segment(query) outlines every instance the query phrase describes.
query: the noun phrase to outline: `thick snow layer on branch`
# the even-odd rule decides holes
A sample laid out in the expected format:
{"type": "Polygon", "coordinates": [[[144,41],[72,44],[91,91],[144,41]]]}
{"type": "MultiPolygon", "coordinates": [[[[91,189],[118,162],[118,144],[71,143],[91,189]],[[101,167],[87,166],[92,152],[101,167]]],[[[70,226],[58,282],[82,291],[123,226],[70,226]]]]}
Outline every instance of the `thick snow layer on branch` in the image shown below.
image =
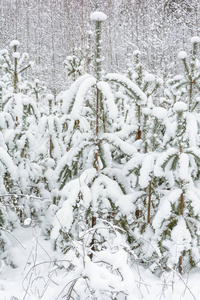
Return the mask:
{"type": "Polygon", "coordinates": [[[6,112],[0,112],[0,127],[4,129],[8,128],[10,129],[14,127],[14,124],[11,114],[10,114],[6,112]]]}
{"type": "Polygon", "coordinates": [[[137,152],[136,148],[133,146],[125,142],[115,135],[110,133],[106,133],[102,135],[102,139],[104,139],[108,141],[109,143],[115,147],[120,149],[123,153],[128,155],[131,156],[137,152]]]}
{"type": "Polygon", "coordinates": [[[139,181],[140,186],[143,188],[147,187],[151,179],[150,174],[153,170],[154,162],[154,155],[150,154],[147,154],[144,158],[140,172],[139,181]]]}
{"type": "Polygon", "coordinates": [[[150,115],[151,113],[151,109],[150,109],[146,107],[142,109],[142,114],[146,116],[150,115]]]}
{"type": "Polygon", "coordinates": [[[90,16],[90,19],[93,21],[101,21],[101,22],[107,19],[107,17],[104,13],[97,11],[93,12],[90,16]]]}
{"type": "Polygon", "coordinates": [[[194,147],[197,146],[198,136],[198,126],[196,116],[195,117],[193,113],[188,113],[187,116],[187,124],[186,131],[189,139],[189,143],[190,147],[194,147]]]}
{"type": "Polygon", "coordinates": [[[0,174],[1,174],[7,169],[13,179],[16,179],[17,177],[16,168],[12,160],[12,159],[6,151],[1,147],[0,148],[0,174]],[[3,169],[2,171],[2,167],[3,165],[3,169]]]}
{"type": "Polygon", "coordinates": [[[168,197],[164,197],[160,200],[160,204],[158,210],[158,211],[155,216],[152,224],[154,229],[158,229],[160,228],[163,221],[164,220],[169,218],[170,217],[171,207],[170,203],[167,198],[168,197]]]}
{"type": "Polygon", "coordinates": [[[54,220],[54,227],[51,233],[51,237],[52,239],[56,239],[58,237],[60,228],[67,231],[69,230],[73,221],[73,208],[70,202],[66,201],[65,201],[62,208],[57,211],[56,217],[54,220]]]}
{"type": "Polygon", "coordinates": [[[116,204],[120,209],[121,213],[128,216],[129,214],[134,212],[135,210],[135,205],[133,203],[135,202],[137,193],[135,191],[135,193],[127,195],[125,195],[121,196],[119,200],[116,203],[116,204]]]}
{"type": "Polygon", "coordinates": [[[184,51],[180,51],[178,54],[178,58],[183,60],[184,59],[188,58],[187,57],[187,53],[184,51]]]}
{"type": "Polygon", "coordinates": [[[137,125],[125,125],[127,126],[123,128],[119,131],[115,132],[115,133],[119,138],[124,139],[126,138],[127,140],[132,134],[132,133],[137,131],[138,127],[137,125]]]}
{"type": "Polygon", "coordinates": [[[73,119],[78,119],[82,111],[83,107],[84,100],[89,89],[96,84],[96,80],[95,77],[91,76],[90,77],[85,79],[80,85],[77,92],[74,104],[72,110],[71,114],[73,119]]]}
{"type": "Polygon", "coordinates": [[[183,153],[180,154],[179,163],[179,176],[181,180],[187,180],[189,175],[189,158],[187,154],[183,153]]]}
{"type": "MultiPolygon", "coordinates": [[[[91,188],[92,196],[92,209],[94,213],[97,209],[99,204],[99,198],[112,199],[112,200],[115,204],[121,196],[123,196],[122,190],[121,189],[118,183],[107,176],[102,174],[100,174],[95,180],[91,188]]],[[[108,202],[105,202],[105,209],[107,205],[106,203],[108,202]]]]}
{"type": "Polygon", "coordinates": [[[178,101],[180,102],[176,102],[174,105],[174,109],[173,107],[174,111],[178,112],[179,111],[186,111],[187,110],[187,106],[186,103],[182,102],[183,101],[178,101]]]}
{"type": "Polygon", "coordinates": [[[200,197],[200,193],[199,189],[193,186],[192,185],[188,191],[187,189],[186,196],[190,201],[191,199],[191,204],[193,208],[194,214],[194,215],[198,215],[199,217],[200,213],[200,200],[199,202],[200,197]]]}
{"type": "Polygon", "coordinates": [[[85,75],[84,75],[79,78],[71,85],[70,89],[64,92],[61,92],[58,96],[58,100],[63,100],[63,105],[62,107],[63,113],[68,113],[69,110],[74,100],[80,85],[82,85],[80,84],[86,80],[86,79],[91,77],[92,76],[87,74],[85,75]]]}
{"type": "Polygon", "coordinates": [[[81,186],[85,185],[84,184],[88,185],[89,184],[93,181],[97,174],[97,170],[94,168],[90,168],[86,169],[80,176],[80,180],[79,178],[81,186]]]}
{"type": "Polygon", "coordinates": [[[105,76],[105,79],[111,81],[115,81],[117,82],[126,88],[138,97],[139,97],[142,102],[146,104],[147,98],[146,96],[139,87],[128,78],[122,75],[114,73],[110,73],[105,76]]]}
{"type": "Polygon", "coordinates": [[[152,74],[149,73],[145,74],[145,79],[144,77],[145,81],[150,82],[154,82],[155,80],[155,76],[152,74]]]}
{"type": "Polygon", "coordinates": [[[187,229],[185,221],[183,217],[181,216],[180,216],[177,224],[172,231],[171,234],[172,239],[175,243],[177,247],[176,246],[175,252],[179,251],[178,255],[182,254],[181,253],[184,249],[187,250],[192,246],[190,246],[191,240],[191,236],[189,230],[187,229]]]}
{"type": "Polygon", "coordinates": [[[107,106],[108,112],[109,117],[112,119],[116,119],[118,114],[117,106],[116,106],[114,101],[114,97],[112,93],[111,89],[108,83],[106,82],[101,81],[97,83],[97,86],[98,88],[106,98],[105,101],[107,106]]]}
{"type": "Polygon", "coordinates": [[[163,223],[163,220],[167,220],[170,216],[171,212],[171,203],[173,203],[177,202],[180,197],[182,190],[181,189],[177,189],[172,191],[167,195],[160,200],[160,204],[158,210],[158,211],[155,216],[152,224],[155,229],[159,229],[160,228],[162,223],[163,223]]]}
{"type": "Polygon", "coordinates": [[[20,44],[21,43],[17,40],[13,40],[12,42],[11,40],[10,47],[19,46],[20,44]]]}
{"type": "Polygon", "coordinates": [[[167,115],[167,110],[165,108],[159,107],[155,107],[154,109],[153,107],[152,114],[153,116],[159,119],[164,119],[167,115]]]}
{"type": "Polygon", "coordinates": [[[130,159],[125,166],[124,170],[125,174],[129,174],[129,172],[135,168],[137,168],[140,164],[141,166],[145,153],[144,155],[140,153],[136,153],[133,157],[133,158],[130,159]]]}

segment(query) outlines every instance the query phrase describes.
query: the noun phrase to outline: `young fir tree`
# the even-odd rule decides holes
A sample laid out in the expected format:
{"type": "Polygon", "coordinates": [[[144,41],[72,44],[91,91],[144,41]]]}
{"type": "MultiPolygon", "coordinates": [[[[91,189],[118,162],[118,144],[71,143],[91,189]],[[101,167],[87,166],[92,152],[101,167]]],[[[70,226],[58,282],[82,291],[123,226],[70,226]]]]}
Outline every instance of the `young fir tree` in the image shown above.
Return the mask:
{"type": "MultiPolygon", "coordinates": [[[[155,99],[158,94],[159,89],[162,85],[162,80],[153,75],[146,71],[141,59],[141,55],[140,51],[134,51],[134,66],[130,62],[128,65],[128,71],[127,75],[128,79],[124,82],[117,79],[116,74],[109,74],[105,76],[105,80],[115,82],[118,86],[119,91],[121,95],[118,93],[117,95],[119,99],[118,102],[123,115],[123,131],[125,127],[130,131],[129,124],[132,129],[132,133],[130,132],[131,137],[132,135],[132,140],[130,139],[131,142],[137,141],[142,139],[143,113],[143,108],[147,107],[150,108],[154,107],[155,103],[153,103],[153,96],[155,99]],[[138,97],[137,93],[134,95],[128,88],[133,85],[139,87],[142,92],[147,96],[145,97],[138,97]],[[133,129],[134,131],[134,139],[133,136],[133,129]]],[[[141,145],[139,143],[138,147],[141,145]]]]}
{"type": "Polygon", "coordinates": [[[8,197],[9,190],[8,192],[7,187],[7,177],[9,177],[14,181],[16,181],[18,176],[17,173],[17,169],[12,160],[12,159],[7,152],[3,147],[0,147],[0,184],[1,188],[0,193],[0,261],[5,258],[6,260],[6,253],[3,252],[8,251],[11,246],[11,244],[9,240],[6,236],[4,232],[4,229],[12,229],[17,226],[18,222],[18,219],[16,214],[14,205],[12,205],[10,199],[12,197],[8,197]]]}
{"type": "MultiPolygon", "coordinates": [[[[111,221],[116,224],[122,224],[126,227],[125,223],[121,222],[121,214],[117,208],[119,199],[126,199],[127,187],[127,183],[121,172],[121,165],[114,158],[113,153],[117,150],[124,156],[130,158],[136,151],[135,147],[123,141],[113,130],[118,114],[118,110],[110,87],[108,83],[102,80],[101,29],[102,21],[106,18],[104,14],[98,12],[91,16],[96,25],[96,45],[95,62],[96,76],[88,75],[84,75],[75,81],[66,94],[66,99],[63,99],[63,112],[66,114],[71,114],[71,120],[69,124],[68,131],[70,134],[68,152],[61,158],[56,169],[61,198],[60,207],[56,215],[52,236],[55,240],[55,245],[65,251],[72,238],[78,238],[83,231],[90,228],[94,228],[100,223],[102,218],[111,221]]],[[[130,81],[129,92],[139,100],[146,98],[140,89],[127,78],[116,74],[117,79],[124,84],[124,82],[129,85],[130,81]]],[[[104,241],[103,237],[96,234],[93,229],[94,234],[88,242],[91,258],[95,250],[100,249],[104,241]]]]}
{"type": "Polygon", "coordinates": [[[116,133],[122,137],[122,132],[126,132],[126,141],[135,145],[138,149],[138,153],[133,156],[127,163],[124,169],[124,173],[129,180],[130,188],[131,193],[127,197],[127,202],[133,203],[130,206],[130,210],[121,202],[120,208],[122,216],[123,222],[127,224],[126,229],[132,247],[137,248],[138,255],[144,263],[153,264],[154,260],[153,255],[157,256],[156,250],[153,244],[155,244],[154,237],[154,231],[152,227],[152,221],[156,211],[161,192],[159,186],[161,184],[160,179],[155,176],[154,169],[157,158],[162,150],[162,137],[165,130],[165,122],[167,111],[161,107],[155,107],[156,96],[158,92],[158,88],[162,85],[162,81],[146,71],[142,64],[139,51],[134,51],[135,64],[134,70],[130,67],[127,80],[122,84],[117,81],[117,76],[113,74],[106,75],[106,79],[116,82],[120,87],[120,94],[118,93],[123,107],[122,111],[126,110],[124,119],[121,123],[121,129],[116,133]],[[139,100],[130,92],[129,87],[133,85],[141,89],[146,96],[139,100]],[[134,139],[130,137],[129,133],[131,133],[130,128],[135,130],[134,139]]]}
{"type": "Polygon", "coordinates": [[[189,58],[185,51],[179,51],[178,58],[182,61],[184,73],[180,75],[176,75],[175,77],[167,81],[171,93],[172,93],[174,100],[174,104],[179,100],[183,100],[187,103],[189,112],[194,111],[199,103],[199,99],[198,95],[200,90],[200,63],[198,57],[198,50],[200,41],[199,37],[191,37],[192,48],[191,53],[189,58]]]}
{"type": "MultiPolygon", "coordinates": [[[[12,157],[14,162],[18,169],[19,176],[18,181],[15,185],[15,191],[19,196],[18,200],[19,200],[18,206],[21,207],[19,212],[20,214],[20,218],[25,217],[30,217],[30,206],[32,206],[29,196],[30,195],[40,196],[39,185],[41,178],[41,168],[36,160],[35,149],[37,142],[35,134],[36,131],[38,115],[37,108],[34,101],[30,98],[21,94],[16,94],[14,99],[17,99],[17,108],[16,112],[18,117],[18,124],[13,130],[9,130],[5,136],[5,141],[7,146],[8,152],[12,157]]],[[[13,193],[13,186],[10,186],[10,193],[13,193]]]]}
{"type": "Polygon", "coordinates": [[[184,272],[191,268],[199,265],[199,228],[200,212],[199,199],[200,195],[198,185],[200,157],[199,144],[199,120],[197,111],[199,87],[199,64],[197,58],[197,46],[200,41],[199,37],[192,38],[193,47],[190,65],[186,59],[186,52],[179,53],[179,57],[183,62],[185,70],[184,75],[177,76],[169,82],[173,93],[177,95],[179,90],[185,85],[184,98],[185,102],[179,101],[175,103],[173,108],[175,115],[167,125],[166,133],[164,140],[167,150],[163,153],[158,162],[157,174],[159,174],[166,177],[166,186],[170,191],[161,199],[159,207],[153,223],[158,240],[158,244],[162,255],[160,261],[162,265],[173,268],[177,268],[180,273],[184,272]]]}
{"type": "MultiPolygon", "coordinates": [[[[162,190],[162,186],[164,179],[158,176],[156,176],[155,171],[156,162],[160,155],[162,150],[162,136],[165,129],[165,122],[167,115],[167,111],[161,107],[155,107],[151,109],[144,107],[142,112],[143,122],[141,126],[142,131],[140,151],[129,160],[124,168],[124,174],[129,180],[131,193],[128,197],[132,199],[134,209],[132,211],[126,211],[128,230],[132,247],[135,251],[142,262],[148,266],[153,270],[155,261],[157,260],[159,253],[152,225],[152,222],[156,213],[160,198],[163,192],[162,190]]],[[[121,209],[123,212],[123,202],[121,205],[121,209]]]]}
{"type": "Polygon", "coordinates": [[[19,86],[21,81],[21,74],[27,70],[29,68],[33,66],[33,62],[31,61],[27,63],[26,62],[28,58],[28,54],[24,52],[20,58],[20,53],[17,51],[20,44],[18,40],[14,40],[10,43],[10,47],[14,49],[13,50],[12,59],[10,58],[7,50],[5,49],[1,50],[0,53],[1,57],[2,57],[1,61],[2,65],[2,72],[10,75],[8,77],[10,80],[9,85],[13,87],[13,92],[15,93],[19,92],[20,88],[19,86]]]}
{"type": "Polygon", "coordinates": [[[55,183],[53,179],[54,178],[53,174],[56,165],[60,159],[66,152],[62,137],[62,120],[59,115],[57,115],[56,111],[53,111],[53,100],[54,98],[52,94],[48,94],[46,98],[48,103],[49,111],[47,115],[44,115],[40,118],[38,126],[38,133],[39,139],[38,148],[36,152],[37,160],[41,167],[42,167],[43,179],[45,186],[46,191],[48,192],[52,191],[55,187],[55,183]]]}
{"type": "MultiPolygon", "coordinates": [[[[44,82],[40,81],[39,79],[35,79],[34,82],[27,82],[27,86],[28,90],[27,95],[35,100],[38,105],[43,106],[40,104],[45,104],[43,103],[44,101],[45,95],[47,91],[47,87],[45,86],[44,82]]],[[[44,108],[43,109],[44,111],[44,108]]]]}

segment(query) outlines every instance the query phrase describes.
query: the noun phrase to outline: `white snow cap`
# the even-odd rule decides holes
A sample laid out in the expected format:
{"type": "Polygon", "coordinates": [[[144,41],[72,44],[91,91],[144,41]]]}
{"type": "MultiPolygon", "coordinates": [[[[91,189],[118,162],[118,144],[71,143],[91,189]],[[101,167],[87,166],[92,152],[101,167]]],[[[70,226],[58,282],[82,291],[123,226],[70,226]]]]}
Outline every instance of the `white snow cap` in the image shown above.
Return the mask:
{"type": "Polygon", "coordinates": [[[137,56],[135,55],[141,55],[141,52],[139,50],[135,50],[133,53],[133,55],[137,56]]]}
{"type": "Polygon", "coordinates": [[[165,108],[159,107],[155,107],[154,109],[153,107],[152,114],[153,116],[159,119],[164,119],[167,115],[167,110],[165,108]]]}
{"type": "Polygon", "coordinates": [[[35,64],[35,62],[33,61],[29,61],[29,64],[31,68],[33,68],[35,64]]]}
{"type": "Polygon", "coordinates": [[[20,44],[21,43],[17,40],[13,40],[12,42],[11,40],[10,47],[19,46],[20,44]]]}
{"type": "Polygon", "coordinates": [[[54,96],[52,94],[48,94],[46,97],[47,101],[52,100],[54,100],[54,96]]]}
{"type": "Polygon", "coordinates": [[[2,81],[0,81],[0,87],[3,88],[6,86],[4,82],[2,81]]]}
{"type": "Polygon", "coordinates": [[[187,57],[187,53],[184,51],[180,51],[178,54],[178,58],[183,60],[184,59],[188,58],[187,57]]]}
{"type": "Polygon", "coordinates": [[[174,111],[186,111],[187,110],[187,106],[186,103],[185,103],[181,101],[180,101],[174,104],[174,111]]]}
{"type": "Polygon", "coordinates": [[[107,16],[103,13],[98,11],[94,11],[96,12],[91,13],[90,18],[92,21],[103,21],[107,19],[107,16]]]}
{"type": "Polygon", "coordinates": [[[200,37],[196,36],[195,36],[191,38],[191,42],[192,44],[196,43],[200,43],[200,37]]]}
{"type": "Polygon", "coordinates": [[[148,108],[146,107],[142,109],[142,113],[147,116],[148,115],[152,114],[151,113],[151,110],[148,108]]]}
{"type": "Polygon", "coordinates": [[[155,80],[155,76],[153,74],[147,73],[145,76],[145,81],[150,82],[156,81],[155,80]]]}
{"type": "Polygon", "coordinates": [[[14,52],[12,56],[14,57],[12,58],[16,58],[19,59],[20,57],[20,53],[18,52],[14,52]]]}
{"type": "Polygon", "coordinates": [[[6,55],[8,54],[8,50],[7,49],[4,49],[0,50],[0,55],[3,55],[1,56],[6,55]]]}

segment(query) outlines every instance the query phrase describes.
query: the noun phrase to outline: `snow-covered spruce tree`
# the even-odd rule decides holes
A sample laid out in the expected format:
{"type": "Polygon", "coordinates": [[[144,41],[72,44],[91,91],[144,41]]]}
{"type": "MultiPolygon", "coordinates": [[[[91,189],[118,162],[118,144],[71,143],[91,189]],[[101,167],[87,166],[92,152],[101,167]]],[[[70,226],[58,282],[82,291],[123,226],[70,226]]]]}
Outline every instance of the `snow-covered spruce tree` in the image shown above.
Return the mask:
{"type": "Polygon", "coordinates": [[[76,299],[86,299],[91,296],[95,298],[113,299],[119,296],[123,299],[128,299],[137,295],[127,282],[127,274],[134,282],[134,276],[128,264],[129,255],[134,256],[124,240],[123,229],[112,224],[119,224],[117,204],[120,198],[126,200],[126,179],[122,176],[120,164],[115,162],[111,153],[117,148],[124,155],[130,157],[137,151],[134,147],[126,143],[113,133],[112,126],[118,114],[113,95],[108,83],[102,81],[101,30],[101,22],[107,18],[103,13],[95,12],[91,16],[96,25],[96,76],[84,75],[75,82],[68,91],[63,103],[63,112],[72,116],[67,130],[71,134],[68,151],[58,163],[56,171],[61,198],[58,210],[55,217],[51,234],[55,247],[64,251],[66,260],[70,259],[71,263],[67,271],[67,276],[73,284],[65,287],[59,296],[66,294],[68,298],[72,296],[76,299]],[[91,272],[96,274],[97,278],[103,272],[106,278],[110,278],[111,289],[102,282],[101,286],[92,279],[91,272]],[[123,269],[121,264],[116,267],[117,252],[123,257],[123,269]],[[112,279],[114,274],[119,280],[119,286],[113,285],[112,279]],[[80,281],[75,279],[80,275],[80,281]],[[123,290],[121,284],[125,285],[123,290]]]}
{"type": "Polygon", "coordinates": [[[200,155],[199,148],[199,119],[197,109],[198,109],[199,81],[199,62],[197,58],[197,50],[200,39],[197,37],[192,37],[193,48],[190,62],[188,62],[186,53],[181,51],[178,56],[182,60],[184,67],[184,74],[176,76],[168,82],[172,93],[175,96],[173,110],[175,114],[166,125],[166,132],[164,136],[164,141],[167,150],[163,153],[158,162],[157,174],[166,177],[166,186],[170,191],[161,200],[156,217],[153,222],[162,256],[161,262],[164,266],[177,267],[180,273],[185,271],[192,267],[198,266],[199,262],[199,228],[200,208],[198,204],[200,195],[198,188],[200,155]],[[181,94],[185,102],[178,101],[181,94]]]}
{"type": "MultiPolygon", "coordinates": [[[[134,129],[134,135],[129,132],[132,136],[132,143],[142,138],[143,114],[143,108],[146,107],[151,108],[155,106],[155,104],[152,97],[157,95],[159,89],[162,85],[162,80],[146,71],[141,59],[141,54],[138,50],[133,52],[134,58],[134,65],[128,63],[128,68],[127,79],[125,76],[114,74],[107,74],[104,80],[116,83],[119,91],[116,96],[122,99],[119,103],[123,108],[123,127],[127,127],[127,131],[130,131],[129,124],[133,131],[134,129]],[[141,95],[133,92],[138,87],[146,96],[141,97],[141,95]],[[123,96],[120,97],[119,93],[121,91],[123,96]],[[133,141],[133,136],[135,137],[133,141]]],[[[120,129],[120,125],[118,125],[119,129],[120,129]]]]}
{"type": "Polygon", "coordinates": [[[10,43],[10,47],[13,48],[13,51],[12,60],[9,56],[8,51],[4,49],[0,51],[0,54],[3,59],[1,59],[2,68],[3,73],[9,74],[10,80],[10,86],[12,86],[13,90],[14,94],[15,93],[19,92],[19,86],[21,79],[21,74],[33,65],[33,62],[29,61],[31,62],[26,63],[27,58],[28,60],[28,54],[24,52],[20,58],[20,53],[17,51],[20,44],[18,40],[14,40],[10,43]]]}
{"type": "Polygon", "coordinates": [[[200,152],[197,146],[197,135],[198,131],[196,122],[191,121],[191,113],[187,111],[187,104],[180,101],[174,104],[174,109],[176,118],[173,125],[174,130],[169,133],[174,136],[169,143],[168,148],[160,157],[157,163],[157,168],[156,172],[158,176],[165,176],[166,180],[166,187],[170,191],[166,191],[166,195],[160,200],[158,211],[153,221],[153,223],[158,241],[158,245],[162,255],[160,261],[162,266],[168,268],[177,268],[180,273],[188,271],[190,268],[199,266],[199,253],[200,235],[199,231],[200,227],[200,195],[198,187],[196,183],[198,176],[200,164],[200,152]],[[190,135],[191,129],[193,132],[192,136],[190,135]]]}
{"type": "Polygon", "coordinates": [[[41,102],[43,102],[45,97],[46,91],[47,93],[47,88],[44,83],[45,82],[40,81],[39,79],[35,79],[34,82],[29,82],[27,83],[28,91],[27,95],[30,97],[34,98],[36,102],[37,103],[41,105],[41,102]]]}
{"type": "Polygon", "coordinates": [[[9,57],[7,50],[2,50],[1,54],[3,66],[3,70],[2,81],[4,82],[4,86],[2,90],[3,94],[1,104],[2,109],[0,122],[2,130],[3,138],[1,142],[5,142],[6,149],[13,160],[18,169],[18,181],[13,182],[12,178],[7,173],[5,178],[8,196],[7,198],[10,199],[10,204],[14,202],[18,213],[21,220],[26,217],[30,217],[30,215],[38,215],[38,202],[37,197],[40,197],[43,189],[41,185],[42,173],[41,168],[36,160],[35,153],[35,148],[37,141],[34,134],[37,132],[37,124],[39,117],[37,102],[27,95],[29,92],[29,82],[25,81],[22,75],[32,64],[32,63],[25,64],[25,61],[29,56],[24,52],[21,57],[17,50],[19,43],[18,41],[14,41],[10,44],[14,49],[13,61],[9,57]]]}
{"type": "Polygon", "coordinates": [[[88,31],[87,32],[87,38],[86,42],[85,49],[80,48],[76,49],[78,48],[73,49],[72,54],[67,56],[65,62],[64,60],[64,65],[65,65],[68,77],[73,79],[74,82],[77,78],[86,73],[90,73],[90,71],[92,64],[92,60],[94,56],[94,54],[92,50],[91,39],[92,41],[92,31],[90,30],[88,31]]]}
{"type": "Polygon", "coordinates": [[[7,201],[7,197],[6,197],[8,193],[7,188],[7,180],[5,180],[5,177],[8,176],[13,180],[17,180],[17,169],[12,160],[12,159],[7,152],[3,147],[0,147],[0,187],[1,185],[0,194],[0,262],[4,257],[4,252],[9,249],[11,244],[9,240],[6,236],[4,232],[4,229],[13,229],[18,223],[18,219],[16,214],[15,211],[14,204],[13,206],[7,201]]]}
{"type": "Polygon", "coordinates": [[[73,77],[74,82],[77,78],[83,74],[83,60],[81,56],[83,56],[75,49],[74,48],[73,53],[71,56],[67,56],[65,62],[64,60],[64,64],[65,66],[67,71],[67,75],[73,77]]]}
{"type": "MultiPolygon", "coordinates": [[[[15,194],[18,202],[17,206],[21,221],[23,217],[30,217],[31,211],[34,212],[34,204],[31,200],[29,196],[31,195],[36,196],[40,196],[39,183],[41,182],[41,178],[42,172],[40,167],[35,158],[35,149],[37,142],[35,134],[37,125],[38,115],[37,107],[34,100],[33,100],[27,96],[20,93],[14,94],[15,106],[15,111],[11,107],[12,112],[17,118],[13,118],[18,120],[17,121],[14,128],[6,131],[5,136],[5,142],[7,146],[7,150],[14,162],[17,167],[18,171],[18,181],[13,185],[11,181],[8,186],[10,186],[9,191],[10,194],[15,194]]],[[[9,107],[10,101],[5,105],[4,109],[9,111],[10,105],[9,107]]]]}
{"type": "MultiPolygon", "coordinates": [[[[61,197],[60,208],[56,214],[52,236],[55,241],[55,246],[65,251],[68,243],[71,243],[71,238],[78,238],[84,230],[97,226],[101,218],[112,221],[116,224],[120,224],[121,212],[118,216],[117,201],[124,198],[128,192],[126,178],[122,177],[121,165],[113,159],[113,153],[117,148],[123,156],[131,157],[136,151],[135,147],[125,142],[113,131],[112,124],[114,124],[118,116],[118,112],[111,89],[108,83],[102,80],[102,69],[101,65],[102,61],[101,49],[102,45],[101,38],[101,23],[106,18],[104,14],[100,13],[96,13],[91,15],[96,24],[96,57],[95,62],[96,76],[88,75],[84,75],[75,81],[65,95],[66,97],[63,101],[63,112],[66,114],[71,114],[71,120],[69,124],[68,131],[71,135],[69,143],[68,152],[62,157],[57,166],[56,170],[61,197]]],[[[102,238],[95,234],[95,230],[93,230],[94,235],[88,242],[89,250],[91,254],[96,250],[101,248],[102,238]]],[[[140,99],[145,96],[140,89],[133,85],[128,89],[140,99]]],[[[130,80],[123,77],[123,80],[130,80]]]]}
{"type": "Polygon", "coordinates": [[[176,75],[174,78],[170,79],[167,83],[172,94],[174,99],[175,104],[178,100],[183,101],[183,99],[187,103],[189,112],[194,111],[199,103],[200,81],[200,62],[198,58],[198,50],[200,42],[200,37],[195,36],[191,38],[192,48],[191,54],[189,58],[185,51],[179,51],[178,58],[182,61],[183,65],[184,73],[180,75],[176,75]]]}
{"type": "Polygon", "coordinates": [[[59,115],[58,116],[55,110],[53,113],[53,101],[54,97],[52,94],[48,94],[46,98],[48,103],[49,111],[47,115],[44,115],[40,118],[38,126],[38,141],[39,139],[38,148],[36,154],[38,163],[42,166],[43,172],[43,180],[45,184],[45,189],[49,192],[55,188],[55,184],[53,179],[54,177],[53,175],[55,167],[60,159],[65,153],[66,151],[62,138],[62,120],[59,115]]]}
{"type": "Polygon", "coordinates": [[[167,112],[164,108],[155,106],[154,102],[158,102],[154,96],[158,93],[158,89],[162,84],[162,80],[147,72],[142,64],[139,51],[134,51],[135,62],[134,69],[130,68],[128,74],[129,79],[124,76],[113,74],[109,74],[105,76],[106,80],[114,82],[119,86],[119,90],[117,94],[121,99],[126,112],[124,115],[124,123],[118,129],[117,135],[123,137],[127,136],[125,140],[137,147],[139,151],[128,161],[124,169],[124,173],[127,177],[130,185],[130,193],[127,197],[127,203],[130,202],[130,212],[120,200],[120,211],[123,216],[122,220],[126,224],[126,228],[132,247],[137,248],[138,255],[144,263],[152,264],[154,262],[153,255],[157,256],[155,248],[154,234],[152,226],[152,221],[156,211],[160,196],[160,191],[159,186],[161,183],[161,179],[156,177],[154,173],[154,168],[157,158],[162,150],[162,138],[165,127],[165,120],[167,112]],[[143,91],[144,96],[140,98],[131,91],[131,87],[143,91]],[[133,138],[133,130],[135,130],[134,139],[133,138]],[[119,91],[124,93],[119,95],[119,91]],[[131,132],[132,138],[129,136],[131,132]]]}
{"type": "Polygon", "coordinates": [[[152,222],[157,211],[160,197],[163,195],[162,186],[164,182],[164,178],[155,174],[155,170],[156,162],[162,151],[162,136],[165,129],[165,122],[167,115],[167,111],[161,107],[155,107],[151,109],[147,108],[143,108],[142,115],[143,122],[141,125],[142,131],[140,151],[129,160],[124,167],[123,171],[125,176],[129,179],[130,189],[131,192],[129,196],[130,200],[132,198],[133,211],[124,211],[123,204],[121,202],[121,211],[124,212],[127,217],[127,229],[131,238],[131,245],[141,262],[150,267],[153,272],[156,260],[157,261],[160,254],[154,234],[154,229],[152,226],[152,222]]]}

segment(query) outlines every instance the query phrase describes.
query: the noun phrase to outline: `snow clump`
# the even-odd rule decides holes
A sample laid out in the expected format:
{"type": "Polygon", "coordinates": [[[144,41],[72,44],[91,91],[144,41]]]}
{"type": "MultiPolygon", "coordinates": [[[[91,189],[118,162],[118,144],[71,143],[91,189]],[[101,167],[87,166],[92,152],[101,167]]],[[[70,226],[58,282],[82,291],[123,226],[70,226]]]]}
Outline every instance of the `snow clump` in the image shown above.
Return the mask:
{"type": "Polygon", "coordinates": [[[184,51],[180,51],[178,54],[178,58],[183,60],[187,58],[187,53],[184,51]]]}
{"type": "Polygon", "coordinates": [[[153,74],[147,73],[145,76],[145,81],[150,82],[154,82],[155,80],[155,76],[153,74]]]}
{"type": "Polygon", "coordinates": [[[187,106],[186,103],[185,103],[181,101],[180,101],[174,104],[174,111],[178,111],[176,112],[181,111],[186,111],[187,110],[187,106]]]}
{"type": "Polygon", "coordinates": [[[14,52],[13,54],[13,58],[15,58],[19,59],[20,57],[20,53],[18,52],[14,52]]]}
{"type": "Polygon", "coordinates": [[[195,36],[191,38],[191,42],[192,44],[199,43],[200,43],[200,37],[196,36],[195,36]]]}
{"type": "Polygon", "coordinates": [[[167,110],[161,107],[157,107],[153,108],[152,112],[153,116],[157,118],[158,119],[164,119],[167,115],[167,110]]]}
{"type": "Polygon", "coordinates": [[[146,116],[151,114],[151,110],[148,108],[146,107],[142,109],[143,116],[144,114],[146,116]]]}
{"type": "Polygon", "coordinates": [[[90,16],[90,19],[93,21],[101,21],[101,22],[107,19],[107,17],[104,13],[97,11],[93,12],[90,16]]]}
{"type": "Polygon", "coordinates": [[[48,94],[46,97],[47,101],[49,101],[54,100],[54,96],[52,94],[48,94]]]}
{"type": "Polygon", "coordinates": [[[19,46],[20,44],[21,43],[17,40],[13,40],[12,42],[11,40],[10,47],[19,46]]]}

